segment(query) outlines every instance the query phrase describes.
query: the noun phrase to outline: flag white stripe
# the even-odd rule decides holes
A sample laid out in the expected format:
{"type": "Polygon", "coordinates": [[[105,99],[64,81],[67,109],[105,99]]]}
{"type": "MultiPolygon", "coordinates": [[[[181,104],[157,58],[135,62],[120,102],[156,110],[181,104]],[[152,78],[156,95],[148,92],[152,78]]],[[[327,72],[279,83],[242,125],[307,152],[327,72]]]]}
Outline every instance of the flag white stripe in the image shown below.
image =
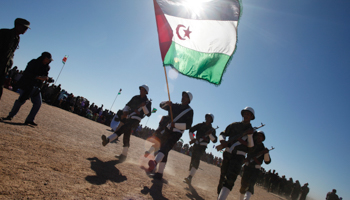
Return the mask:
{"type": "Polygon", "coordinates": [[[231,56],[235,49],[237,38],[237,29],[238,21],[227,21],[205,20],[196,20],[180,18],[168,15],[165,16],[173,31],[173,36],[172,40],[178,44],[184,47],[197,51],[205,53],[222,53],[231,56]],[[186,40],[181,40],[176,33],[178,25],[182,25],[186,28],[181,27],[179,30],[179,36],[186,40]],[[184,30],[187,30],[188,26],[191,33],[189,34],[190,38],[186,37],[184,30]]]}

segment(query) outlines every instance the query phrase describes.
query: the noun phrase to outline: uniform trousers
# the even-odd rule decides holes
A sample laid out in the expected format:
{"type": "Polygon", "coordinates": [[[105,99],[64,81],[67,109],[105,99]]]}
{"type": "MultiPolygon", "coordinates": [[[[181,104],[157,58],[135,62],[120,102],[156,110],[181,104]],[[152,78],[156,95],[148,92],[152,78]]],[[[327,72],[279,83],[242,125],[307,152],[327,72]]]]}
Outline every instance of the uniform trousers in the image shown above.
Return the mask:
{"type": "Polygon", "coordinates": [[[123,147],[130,147],[130,141],[131,131],[138,127],[140,121],[136,119],[127,119],[126,121],[125,119],[125,124],[121,127],[120,128],[116,133],[118,136],[118,137],[124,134],[123,139],[123,147]]]}
{"type": "Polygon", "coordinates": [[[161,147],[159,151],[160,152],[164,154],[164,156],[161,162],[162,162],[166,163],[167,161],[169,151],[170,151],[177,142],[182,136],[182,133],[178,132],[173,132],[166,128],[164,134],[168,134],[163,136],[164,137],[167,139],[161,144],[161,147]]]}
{"type": "Polygon", "coordinates": [[[217,191],[219,195],[222,188],[222,187],[226,187],[231,191],[233,187],[238,175],[240,174],[241,169],[245,156],[241,155],[237,155],[236,153],[230,153],[225,151],[223,157],[223,162],[222,164],[220,177],[219,184],[217,190],[217,191]]]}
{"type": "Polygon", "coordinates": [[[254,194],[254,186],[257,181],[260,170],[260,169],[255,168],[255,166],[252,167],[248,166],[244,166],[244,170],[243,175],[241,181],[241,187],[240,192],[241,194],[245,194],[248,191],[254,194]]]}
{"type": "Polygon", "coordinates": [[[198,144],[194,144],[193,146],[191,160],[190,167],[189,169],[190,171],[193,166],[196,170],[197,169],[199,168],[200,160],[200,159],[205,152],[205,148],[206,150],[207,146],[200,145],[198,144]]]}

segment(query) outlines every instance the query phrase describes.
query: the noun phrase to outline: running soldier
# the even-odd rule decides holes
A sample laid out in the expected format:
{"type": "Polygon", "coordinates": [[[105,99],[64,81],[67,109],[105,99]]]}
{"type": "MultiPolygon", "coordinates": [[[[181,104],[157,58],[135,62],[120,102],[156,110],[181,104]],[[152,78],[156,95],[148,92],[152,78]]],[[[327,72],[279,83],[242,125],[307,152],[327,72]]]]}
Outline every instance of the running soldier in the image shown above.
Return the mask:
{"type": "Polygon", "coordinates": [[[210,139],[213,143],[217,143],[217,139],[216,132],[212,125],[214,119],[214,115],[210,113],[209,113],[205,115],[205,122],[201,123],[198,124],[191,128],[190,128],[189,132],[190,140],[191,138],[190,144],[194,143],[193,148],[189,170],[189,175],[188,177],[184,179],[184,183],[191,184],[192,179],[196,172],[199,166],[201,156],[205,153],[205,150],[210,141],[210,139]],[[196,130],[196,138],[194,138],[193,134],[196,130]]]}
{"type": "Polygon", "coordinates": [[[252,194],[254,194],[254,186],[257,180],[261,167],[261,165],[264,161],[267,165],[268,164],[272,161],[269,155],[269,150],[264,146],[263,141],[265,141],[265,135],[263,131],[258,131],[253,134],[254,143],[254,149],[252,152],[248,153],[247,157],[245,160],[244,170],[243,175],[241,181],[240,196],[240,200],[249,200],[252,194]]]}
{"type": "Polygon", "coordinates": [[[146,98],[150,88],[146,85],[139,86],[140,91],[140,95],[134,96],[126,105],[122,111],[120,109],[117,113],[118,117],[120,120],[119,124],[113,134],[108,137],[102,134],[102,145],[105,146],[110,142],[117,139],[124,133],[123,140],[123,149],[122,154],[118,157],[121,162],[125,161],[130,145],[130,141],[131,131],[137,128],[142,118],[146,115],[149,117],[151,114],[151,101],[146,98]]]}
{"type": "Polygon", "coordinates": [[[160,122],[158,127],[152,135],[150,139],[149,140],[154,142],[154,144],[148,149],[150,150],[145,151],[144,157],[147,158],[150,154],[154,152],[154,157],[157,154],[160,148],[160,145],[166,141],[167,139],[168,134],[164,134],[165,132],[165,128],[171,120],[170,116],[166,115],[168,116],[163,116],[160,122]]]}
{"type": "Polygon", "coordinates": [[[227,148],[223,154],[223,162],[222,162],[220,178],[217,190],[218,194],[218,200],[223,200],[227,198],[229,194],[233,187],[238,175],[240,174],[241,168],[247,152],[248,152],[248,148],[252,148],[254,145],[253,138],[252,136],[254,131],[251,125],[250,121],[255,119],[255,114],[253,108],[247,107],[240,111],[243,118],[242,122],[235,122],[231,124],[226,127],[225,131],[220,133],[219,139],[222,147],[227,148]],[[225,141],[225,137],[229,137],[229,141],[225,141]],[[239,137],[236,143],[236,137],[239,137]]]}
{"type": "Polygon", "coordinates": [[[154,160],[149,160],[148,164],[149,168],[146,170],[149,172],[153,172],[158,163],[159,164],[158,168],[157,173],[154,174],[153,178],[161,180],[162,179],[169,152],[177,142],[182,136],[183,132],[187,129],[191,128],[193,119],[193,111],[189,104],[192,101],[193,97],[191,93],[187,91],[182,92],[181,104],[176,103],[172,103],[171,101],[165,101],[160,103],[161,108],[170,112],[170,107],[174,117],[173,121],[167,124],[164,134],[166,134],[166,141],[161,144],[161,147],[154,160]]]}

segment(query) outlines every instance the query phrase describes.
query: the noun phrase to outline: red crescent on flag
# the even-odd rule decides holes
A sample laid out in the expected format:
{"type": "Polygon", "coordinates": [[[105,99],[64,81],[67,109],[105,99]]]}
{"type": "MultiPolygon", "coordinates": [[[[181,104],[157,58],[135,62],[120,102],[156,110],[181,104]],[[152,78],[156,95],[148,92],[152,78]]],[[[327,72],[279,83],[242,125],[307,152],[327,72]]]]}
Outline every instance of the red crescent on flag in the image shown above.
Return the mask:
{"type": "Polygon", "coordinates": [[[184,40],[185,40],[185,39],[181,37],[179,33],[179,29],[183,27],[183,28],[187,28],[183,25],[179,24],[176,29],[176,33],[179,38],[179,39],[184,40]]]}

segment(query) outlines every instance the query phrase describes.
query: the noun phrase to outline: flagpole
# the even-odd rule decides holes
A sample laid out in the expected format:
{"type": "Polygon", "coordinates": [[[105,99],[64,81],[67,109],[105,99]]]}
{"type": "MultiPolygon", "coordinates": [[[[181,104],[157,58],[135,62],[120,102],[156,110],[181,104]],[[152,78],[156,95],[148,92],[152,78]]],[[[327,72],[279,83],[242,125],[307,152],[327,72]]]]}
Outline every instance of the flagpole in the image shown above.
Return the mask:
{"type": "MultiPolygon", "coordinates": [[[[171,102],[169,89],[167,75],[165,66],[163,66],[164,68],[165,75],[167,87],[168,97],[170,102],[171,102]]],[[[173,121],[173,117],[172,108],[170,104],[170,109],[169,107],[171,118],[171,124],[173,121]]]]}
{"type": "Polygon", "coordinates": [[[55,85],[57,81],[65,65],[65,63],[64,63],[58,76],[55,82],[54,83],[55,85]]]}
{"type": "Polygon", "coordinates": [[[145,125],[145,128],[148,122],[150,117],[149,116],[145,125]]]}
{"type": "Polygon", "coordinates": [[[110,111],[111,111],[114,104],[117,98],[121,91],[121,89],[120,89],[114,100],[110,109],[110,111]]]}

